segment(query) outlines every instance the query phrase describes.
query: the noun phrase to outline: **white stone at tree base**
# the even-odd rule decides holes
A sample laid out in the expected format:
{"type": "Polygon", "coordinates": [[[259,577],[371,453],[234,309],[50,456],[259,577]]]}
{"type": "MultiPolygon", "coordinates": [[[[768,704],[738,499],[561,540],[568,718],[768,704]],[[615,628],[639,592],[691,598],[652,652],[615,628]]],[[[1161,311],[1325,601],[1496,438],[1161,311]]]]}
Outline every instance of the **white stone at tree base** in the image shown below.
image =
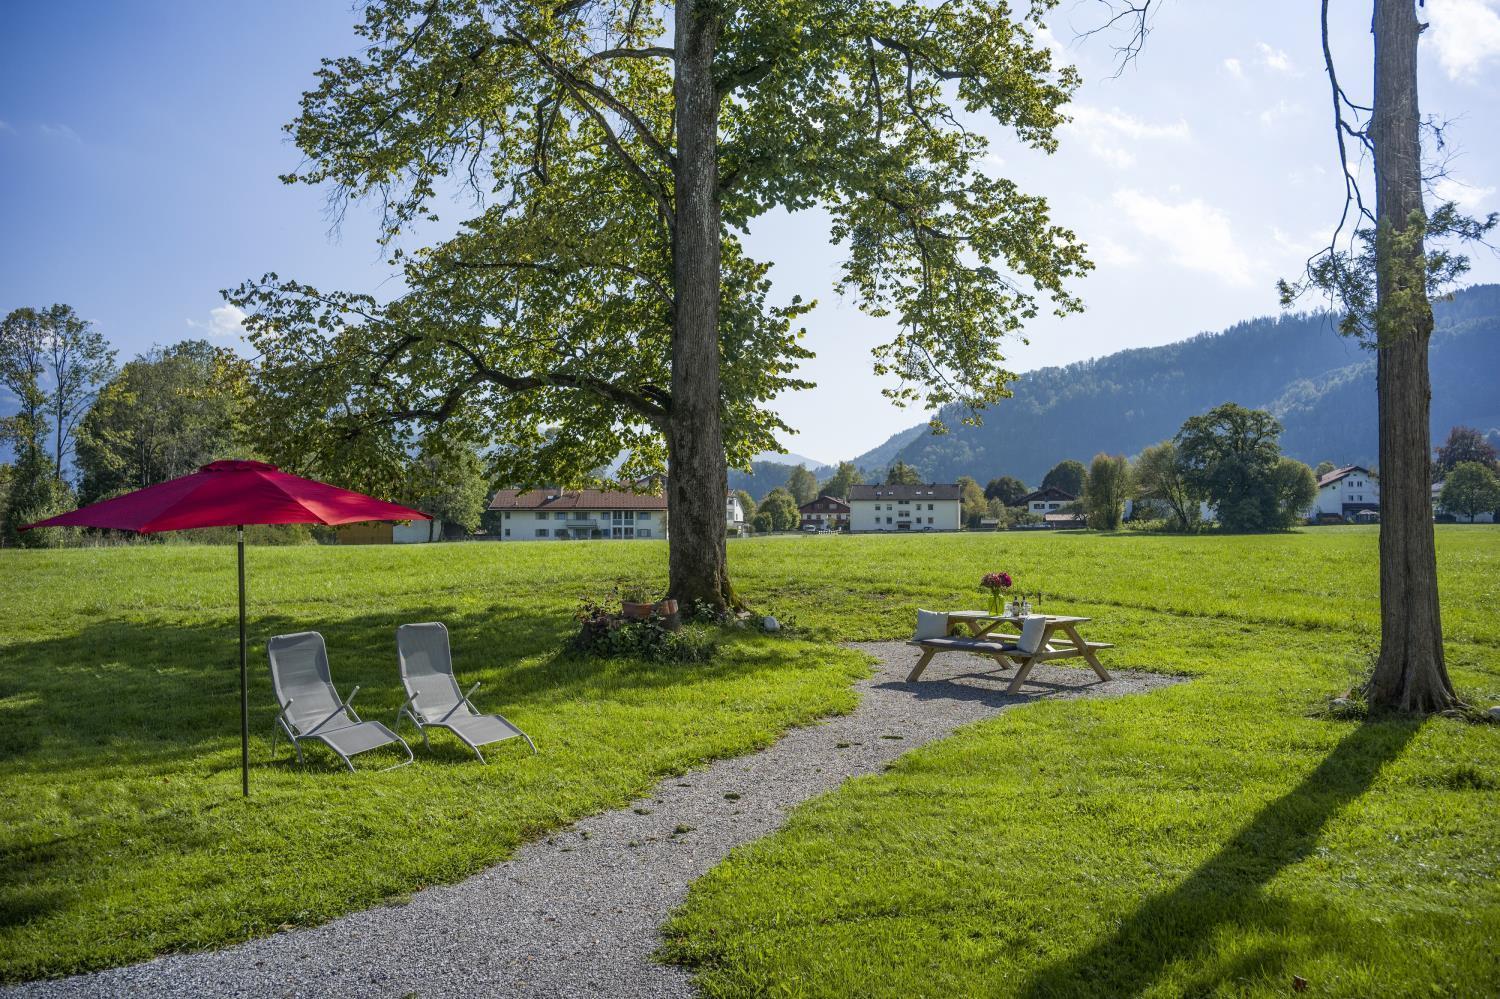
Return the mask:
{"type": "Polygon", "coordinates": [[[766,615],[762,622],[762,626],[766,632],[777,632],[780,628],[780,623],[774,616],[766,615]]]}
{"type": "Polygon", "coordinates": [[[1496,705],[1488,708],[1488,713],[1491,718],[1497,721],[1500,721],[1500,705],[1496,705]]]}

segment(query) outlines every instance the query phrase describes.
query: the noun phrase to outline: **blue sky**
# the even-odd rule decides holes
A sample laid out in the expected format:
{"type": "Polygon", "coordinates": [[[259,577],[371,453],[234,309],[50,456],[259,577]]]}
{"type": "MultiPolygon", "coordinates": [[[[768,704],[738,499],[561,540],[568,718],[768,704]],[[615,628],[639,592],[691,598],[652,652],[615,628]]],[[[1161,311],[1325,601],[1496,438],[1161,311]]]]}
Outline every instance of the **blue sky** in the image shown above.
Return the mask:
{"type": "MultiPolygon", "coordinates": [[[[23,4],[12,0],[0,9],[0,224],[4,233],[0,310],[65,300],[99,327],[127,357],[152,345],[200,335],[235,343],[238,322],[217,291],[269,270],[327,287],[394,292],[390,269],[375,247],[373,217],[356,207],[333,234],[320,191],[277,181],[300,160],[282,133],[321,56],[351,52],[355,14],[347,3],[271,0],[242,4],[172,2],[23,4]]],[[[1067,0],[1053,20],[1051,38],[1086,77],[1056,156],[1029,151],[978,121],[996,140],[987,168],[1051,199],[1056,216],[1090,244],[1098,269],[1078,286],[1089,311],[1065,320],[1039,320],[1007,358],[1015,370],[1078,360],[1128,347],[1168,342],[1276,310],[1275,278],[1294,273],[1336,217],[1341,197],[1313,0],[1240,3],[1167,0],[1139,62],[1116,78],[1107,40],[1076,38],[1098,18],[1093,0],[1067,0]]],[[[832,294],[839,255],[818,212],[764,218],[749,235],[751,253],[774,262],[778,295],[816,297],[821,305],[806,321],[815,358],[803,370],[820,387],[782,399],[778,407],[799,433],[786,446],[824,461],[855,455],[923,417],[888,405],[870,368],[869,349],[891,332],[832,294]]],[[[1456,150],[1441,192],[1475,212],[1499,210],[1500,0],[1428,0],[1421,69],[1424,111],[1454,120],[1448,135],[1456,150]]],[[[1336,50],[1346,87],[1366,94],[1369,76],[1368,0],[1337,0],[1336,50]]],[[[1500,259],[1484,249],[1475,254],[1474,280],[1500,280],[1500,259]]],[[[447,222],[465,217],[467,205],[443,205],[447,222]]]]}

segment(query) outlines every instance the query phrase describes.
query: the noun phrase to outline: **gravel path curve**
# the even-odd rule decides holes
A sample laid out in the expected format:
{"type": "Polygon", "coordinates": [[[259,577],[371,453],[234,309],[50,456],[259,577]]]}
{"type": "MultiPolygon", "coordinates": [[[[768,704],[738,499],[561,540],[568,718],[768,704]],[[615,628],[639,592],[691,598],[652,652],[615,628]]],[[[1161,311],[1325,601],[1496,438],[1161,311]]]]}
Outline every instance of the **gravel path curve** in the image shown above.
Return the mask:
{"type": "Polygon", "coordinates": [[[738,846],[773,832],[793,807],[853,776],[876,772],[900,754],[1007,708],[1042,698],[1118,696],[1170,684],[1175,678],[1117,670],[1111,682],[1100,682],[1089,670],[1037,666],[1020,696],[1006,696],[1002,679],[975,657],[939,657],[917,685],[904,682],[914,651],[898,642],[856,645],[879,659],[876,676],[860,682],[861,701],[854,713],[793,731],[767,750],[719,762],[659,784],[653,795],[629,807],[589,818],[518,850],[512,859],[456,884],[419,891],[408,902],[352,914],[315,928],[285,932],[220,951],[180,955],[74,978],[24,984],[5,992],[6,996],[347,997],[533,996],[688,997],[695,995],[688,972],[651,961],[660,927],[692,882],[738,846]]]}

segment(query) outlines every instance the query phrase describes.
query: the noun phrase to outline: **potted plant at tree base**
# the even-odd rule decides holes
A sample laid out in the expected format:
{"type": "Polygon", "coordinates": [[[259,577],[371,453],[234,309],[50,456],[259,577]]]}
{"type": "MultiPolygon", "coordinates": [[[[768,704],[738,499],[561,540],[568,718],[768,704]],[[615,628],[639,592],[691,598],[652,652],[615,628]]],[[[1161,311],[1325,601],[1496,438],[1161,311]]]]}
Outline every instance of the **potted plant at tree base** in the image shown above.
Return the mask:
{"type": "Polygon", "coordinates": [[[622,616],[628,619],[639,620],[645,620],[654,616],[657,611],[657,603],[651,600],[644,589],[636,587],[625,589],[622,595],[622,616]]]}

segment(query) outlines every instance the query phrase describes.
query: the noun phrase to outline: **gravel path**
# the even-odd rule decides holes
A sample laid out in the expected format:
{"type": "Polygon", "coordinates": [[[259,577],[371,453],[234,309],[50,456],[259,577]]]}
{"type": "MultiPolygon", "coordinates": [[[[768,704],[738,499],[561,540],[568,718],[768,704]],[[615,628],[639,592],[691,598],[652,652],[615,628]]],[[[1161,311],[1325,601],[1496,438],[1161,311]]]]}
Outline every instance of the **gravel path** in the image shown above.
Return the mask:
{"type": "Polygon", "coordinates": [[[6,996],[343,997],[535,996],[688,997],[696,994],[685,970],[652,962],[660,927],[692,882],[738,846],[774,832],[792,808],[856,775],[876,772],[896,757],[970,722],[1039,698],[1118,696],[1170,684],[1173,678],[1121,670],[1106,684],[1088,670],[1037,666],[1021,696],[1006,696],[1003,681],[976,657],[938,657],[918,684],[904,683],[914,652],[898,642],[857,645],[879,659],[876,676],[860,683],[862,699],[854,713],[791,732],[769,749],[666,780],[635,806],[588,818],[547,839],[525,845],[509,860],[455,885],[422,890],[405,903],[352,914],[315,928],[285,932],[220,951],[167,957],[142,964],[68,979],[31,983],[6,991],[6,996]]]}

